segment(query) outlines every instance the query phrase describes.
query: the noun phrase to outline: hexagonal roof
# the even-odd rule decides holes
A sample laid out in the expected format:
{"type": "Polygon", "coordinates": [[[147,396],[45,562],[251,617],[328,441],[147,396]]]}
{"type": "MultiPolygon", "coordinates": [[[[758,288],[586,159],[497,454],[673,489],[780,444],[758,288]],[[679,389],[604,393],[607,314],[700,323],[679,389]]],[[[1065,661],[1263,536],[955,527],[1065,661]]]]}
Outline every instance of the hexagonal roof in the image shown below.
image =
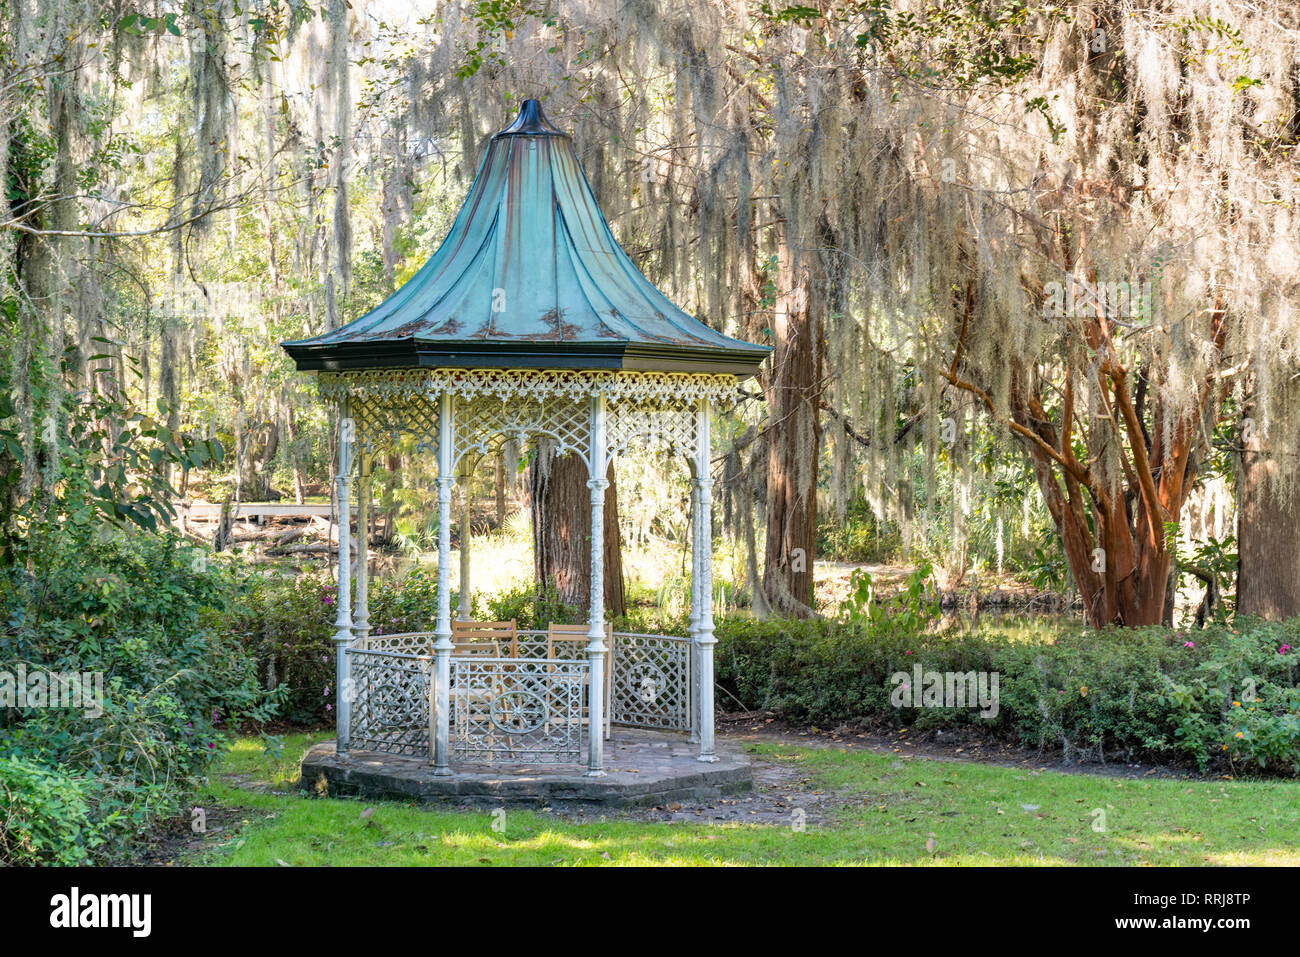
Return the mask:
{"type": "Polygon", "coordinates": [[[281,344],[303,371],[414,367],[651,370],[752,375],[771,349],[725,336],[675,306],[642,275],[617,243],[595,199],[570,137],[548,123],[537,100],[526,100],[512,125],[494,135],[467,197],[446,239],[418,272],[382,304],[344,326],[318,336],[281,344]]]}

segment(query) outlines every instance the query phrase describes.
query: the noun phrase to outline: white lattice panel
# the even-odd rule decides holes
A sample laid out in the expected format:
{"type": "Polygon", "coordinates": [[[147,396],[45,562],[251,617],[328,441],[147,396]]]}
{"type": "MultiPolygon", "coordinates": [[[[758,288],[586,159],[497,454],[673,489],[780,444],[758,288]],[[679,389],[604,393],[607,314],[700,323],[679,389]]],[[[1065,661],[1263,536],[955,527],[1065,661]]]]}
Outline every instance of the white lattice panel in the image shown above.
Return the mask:
{"type": "Polygon", "coordinates": [[[367,637],[364,650],[392,652],[413,655],[432,655],[433,645],[436,640],[436,634],[432,632],[404,633],[388,635],[375,631],[367,637]]]}
{"type": "Polygon", "coordinates": [[[607,455],[610,462],[634,449],[646,449],[693,458],[696,448],[696,424],[694,411],[679,404],[669,404],[665,407],[649,407],[628,403],[610,406],[607,416],[607,455]]]}
{"type": "Polygon", "coordinates": [[[417,452],[436,454],[438,439],[438,411],[436,401],[420,396],[362,394],[352,399],[351,414],[355,424],[357,442],[366,453],[375,454],[393,450],[404,435],[416,438],[417,452]]]}
{"type": "Polygon", "coordinates": [[[704,397],[725,408],[735,396],[735,378],[727,376],[636,373],[588,373],[559,370],[478,370],[471,374],[458,370],[374,370],[364,373],[323,373],[321,391],[329,398],[349,397],[359,446],[370,455],[392,450],[405,435],[415,438],[417,452],[436,454],[439,428],[438,397],[444,388],[454,396],[453,460],[459,462],[465,455],[492,453],[508,438],[521,441],[545,435],[557,443],[561,453],[573,452],[588,457],[591,396],[603,390],[607,400],[607,453],[609,460],[639,447],[692,458],[696,450],[696,404],[704,397]]]}
{"type": "Polygon", "coordinates": [[[401,755],[430,756],[430,683],[433,662],[430,658],[400,654],[393,652],[350,649],[352,703],[349,748],[401,755]]]}
{"type": "Polygon", "coordinates": [[[582,661],[536,660],[502,658],[460,657],[451,660],[452,758],[458,760],[481,763],[538,764],[579,763],[585,738],[584,723],[588,664],[582,661]]]}
{"type": "Polygon", "coordinates": [[[612,724],[684,731],[691,731],[691,661],[689,640],[684,638],[617,633],[613,641],[612,724]]]}
{"type": "Polygon", "coordinates": [[[454,461],[469,453],[487,453],[506,440],[513,439],[523,445],[530,437],[547,436],[557,443],[559,455],[574,452],[588,458],[590,417],[588,401],[584,398],[575,399],[568,396],[524,396],[503,397],[489,395],[458,400],[454,418],[454,461]]]}
{"type": "Polygon", "coordinates": [[[652,403],[681,401],[691,404],[706,398],[720,408],[729,408],[739,397],[736,377],[728,374],[671,372],[540,369],[423,369],[407,368],[322,372],[319,377],[320,393],[330,400],[343,397],[419,398],[429,402],[444,391],[466,400],[485,395],[505,399],[517,396],[564,397],[575,402],[603,393],[611,403],[652,403]]]}

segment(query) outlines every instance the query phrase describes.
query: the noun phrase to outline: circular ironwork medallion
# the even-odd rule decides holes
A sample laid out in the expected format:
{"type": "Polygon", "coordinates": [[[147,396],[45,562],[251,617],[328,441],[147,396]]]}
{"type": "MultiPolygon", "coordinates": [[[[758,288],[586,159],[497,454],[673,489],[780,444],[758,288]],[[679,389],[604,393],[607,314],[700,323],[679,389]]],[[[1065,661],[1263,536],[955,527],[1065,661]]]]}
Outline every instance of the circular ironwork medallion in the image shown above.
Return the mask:
{"type": "Polygon", "coordinates": [[[537,730],[546,722],[548,715],[547,704],[541,696],[525,691],[511,691],[498,695],[492,702],[490,716],[492,723],[502,731],[512,734],[524,734],[537,730]]]}
{"type": "Polygon", "coordinates": [[[644,705],[653,705],[667,690],[667,677],[662,669],[649,661],[642,661],[634,664],[626,670],[624,681],[628,693],[644,705]]]}

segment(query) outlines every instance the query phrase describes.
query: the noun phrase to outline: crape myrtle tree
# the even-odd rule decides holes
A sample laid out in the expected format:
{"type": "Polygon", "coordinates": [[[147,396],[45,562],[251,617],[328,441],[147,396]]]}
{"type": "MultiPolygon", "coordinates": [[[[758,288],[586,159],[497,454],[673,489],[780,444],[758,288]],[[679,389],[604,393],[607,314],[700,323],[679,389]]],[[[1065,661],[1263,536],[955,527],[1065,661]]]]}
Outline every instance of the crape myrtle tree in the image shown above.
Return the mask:
{"type": "MultiPolygon", "coordinates": [[[[827,191],[828,247],[865,264],[843,320],[827,316],[830,403],[867,430],[880,432],[906,417],[895,389],[870,388],[882,362],[916,368],[926,444],[968,443],[968,432],[945,413],[959,393],[975,399],[986,424],[1027,454],[1090,619],[1095,625],[1167,623],[1172,615],[1175,528],[1222,423],[1245,408],[1219,435],[1245,453],[1267,490],[1272,529],[1245,525],[1248,536],[1293,534],[1294,519],[1279,503],[1293,500],[1295,427],[1287,412],[1300,349],[1295,313],[1297,80],[1294,12],[1262,18],[1249,5],[1219,4],[1213,19],[1197,4],[1091,4],[1039,9],[1020,4],[870,4],[785,11],[785,19],[814,26],[825,40],[843,29],[872,55],[863,105],[843,107],[836,128],[866,130],[853,152],[871,157],[868,193],[827,191]]],[[[852,105],[855,88],[846,79],[823,99],[852,105]]],[[[1270,575],[1258,560],[1242,574],[1270,575]]],[[[1273,574],[1269,584],[1295,591],[1273,574]]],[[[821,149],[809,149],[814,172],[821,149]]]]}
{"type": "MultiPolygon", "coordinates": [[[[1271,44],[1270,28],[1242,12],[1243,29],[1199,16],[1190,8],[1134,19],[1102,5],[1082,30],[1061,25],[1051,31],[1035,75],[1045,96],[1070,76],[1068,91],[1053,101],[1031,146],[1017,150],[1010,142],[965,136],[947,145],[943,157],[957,160],[959,176],[929,184],[928,201],[938,216],[967,222],[956,229],[959,265],[945,322],[937,331],[932,369],[940,380],[978,397],[994,422],[1027,451],[1091,622],[1135,625],[1169,622],[1173,613],[1175,529],[1220,425],[1235,403],[1256,411],[1225,431],[1230,443],[1251,440],[1249,475],[1266,469],[1244,514],[1254,513],[1261,493],[1274,496],[1265,508],[1283,528],[1294,493],[1294,419],[1287,428],[1287,383],[1300,349],[1293,313],[1296,236],[1290,215],[1297,184],[1291,153],[1296,121],[1295,63],[1271,44]]],[[[1242,552],[1253,555],[1262,529],[1247,527],[1242,552]]],[[[1248,588],[1244,610],[1255,610],[1248,588]]]]}

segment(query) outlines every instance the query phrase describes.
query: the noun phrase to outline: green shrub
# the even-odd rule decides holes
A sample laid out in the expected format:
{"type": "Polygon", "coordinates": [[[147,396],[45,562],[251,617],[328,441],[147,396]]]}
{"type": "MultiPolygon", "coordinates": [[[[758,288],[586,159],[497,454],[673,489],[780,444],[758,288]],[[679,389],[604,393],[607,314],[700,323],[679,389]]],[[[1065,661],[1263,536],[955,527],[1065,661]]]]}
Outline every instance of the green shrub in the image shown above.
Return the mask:
{"type": "Polygon", "coordinates": [[[831,560],[860,563],[889,561],[902,551],[902,537],[900,528],[893,522],[881,522],[865,500],[859,499],[850,506],[845,516],[820,523],[817,528],[815,554],[831,560]]]}
{"type": "Polygon", "coordinates": [[[1168,629],[1117,629],[1060,636],[1054,643],[1009,644],[999,648],[993,657],[993,667],[1001,673],[1001,704],[1014,723],[1015,734],[1021,743],[1062,750],[1067,760],[1076,758],[1135,757],[1141,752],[1184,757],[1174,738],[1171,712],[1160,700],[1166,686],[1164,676],[1184,673],[1193,665],[1194,651],[1186,648],[1168,629]]]}
{"type": "Polygon", "coordinates": [[[29,865],[34,864],[81,865],[89,862],[89,851],[103,842],[100,830],[91,820],[89,795],[93,790],[93,782],[86,777],[48,768],[22,759],[0,758],[0,865],[29,865]]]}
{"type": "MultiPolygon", "coordinates": [[[[0,760],[11,762],[9,774],[30,766],[45,768],[69,799],[58,806],[75,810],[71,781],[90,780],[94,786],[82,794],[93,833],[104,840],[92,846],[111,854],[162,816],[176,813],[238,722],[267,720],[278,700],[260,689],[250,659],[228,634],[228,618],[239,591],[232,566],[217,564],[173,534],[106,532],[69,525],[29,547],[30,570],[9,566],[0,573],[0,672],[94,673],[102,676],[102,712],[65,707],[10,707],[0,710],[0,760]]],[[[38,852],[34,837],[17,845],[38,852]]]]}
{"type": "Polygon", "coordinates": [[[288,579],[259,573],[243,582],[241,603],[229,624],[231,634],[241,641],[264,688],[277,690],[282,697],[281,716],[291,723],[308,726],[333,721],[334,646],[332,639],[337,611],[337,587],[321,575],[308,574],[288,579]]]}
{"type": "Polygon", "coordinates": [[[490,620],[501,621],[515,619],[519,629],[544,629],[551,623],[574,623],[585,620],[585,611],[568,605],[561,600],[557,589],[552,586],[537,589],[530,585],[523,585],[495,595],[486,596],[484,600],[490,620]]]}
{"type": "Polygon", "coordinates": [[[1060,749],[1068,761],[1142,758],[1193,762],[1203,770],[1216,763],[1300,775],[1300,620],[1279,624],[1245,621],[1191,633],[1158,628],[1083,631],[1050,641],[1016,642],[1001,635],[915,629],[903,617],[860,615],[850,622],[723,619],[717,625],[716,674],[725,698],[796,721],[820,724],[849,721],[927,728],[966,726],[984,734],[1043,749],[1060,749]],[[917,664],[925,671],[997,673],[1000,681],[997,717],[983,718],[975,705],[963,709],[893,707],[891,675],[911,672],[917,664]]]}
{"type": "MultiPolygon", "coordinates": [[[[323,574],[306,574],[288,578],[261,571],[244,580],[238,613],[230,622],[229,631],[242,642],[265,686],[279,690],[283,696],[282,716],[292,723],[309,726],[334,723],[335,623],[337,612],[337,584],[323,574]]],[[[434,631],[437,618],[437,569],[418,564],[400,577],[370,581],[368,601],[372,635],[434,631]]],[[[539,596],[529,587],[486,598],[486,605],[475,602],[475,618],[486,615],[494,620],[518,619],[519,628],[545,627],[547,621],[578,621],[575,611],[562,604],[552,589],[539,596]]],[[[451,593],[451,614],[458,613],[459,596],[451,593]]]]}
{"type": "MultiPolygon", "coordinates": [[[[243,644],[265,686],[279,690],[283,696],[282,716],[291,723],[309,726],[334,723],[335,636],[337,609],[337,584],[322,573],[287,578],[267,573],[257,573],[245,582],[238,617],[231,622],[231,631],[243,644]]],[[[369,617],[373,635],[433,631],[437,614],[437,574],[418,564],[400,579],[372,581],[369,586],[369,617]]]]}
{"type": "Polygon", "coordinates": [[[1207,644],[1196,635],[1197,663],[1190,676],[1165,679],[1166,688],[1159,701],[1169,709],[1175,735],[1185,749],[1195,754],[1201,767],[1207,766],[1213,757],[1223,757],[1273,771],[1287,771],[1300,776],[1300,656],[1300,622],[1278,624],[1242,620],[1240,630],[1219,630],[1219,640],[1207,644]]]}
{"type": "MultiPolygon", "coordinates": [[[[937,609],[922,568],[885,604],[869,602],[871,580],[859,575],[842,621],[722,618],[717,623],[716,672],[721,701],[769,711],[791,720],[819,724],[850,721],[921,729],[962,728],[1031,747],[1062,751],[1068,760],[1152,759],[1192,762],[1205,769],[1215,763],[1300,774],[1300,691],[1297,687],[1300,621],[1274,625],[1244,621],[1190,633],[1165,628],[1085,630],[1046,639],[936,629],[937,609]],[[998,714],[985,716],[976,701],[961,709],[893,706],[894,674],[911,674],[918,664],[925,671],[998,674],[998,714]]],[[[305,576],[295,580],[259,578],[247,587],[240,628],[260,674],[276,673],[289,719],[310,724],[332,722],[334,585],[320,577],[305,576]]],[[[419,566],[399,580],[371,583],[371,622],[376,634],[432,630],[437,617],[436,574],[419,566]]],[[[582,620],[582,611],[564,606],[553,591],[521,587],[501,594],[480,596],[476,617],[516,619],[521,629],[582,620]]],[[[617,630],[686,635],[687,620],[636,607],[615,625],[617,630]]]]}
{"type": "MultiPolygon", "coordinates": [[[[437,617],[437,570],[425,565],[415,565],[401,579],[386,579],[373,582],[369,591],[370,620],[373,634],[392,634],[406,632],[434,631],[437,617]]],[[[453,592],[450,598],[451,613],[455,616],[459,605],[459,596],[453,592]]]]}
{"type": "Polygon", "coordinates": [[[898,672],[910,673],[918,663],[925,671],[990,671],[990,648],[978,638],[962,634],[933,635],[906,628],[889,619],[863,620],[850,624],[828,620],[722,619],[717,624],[716,672],[718,683],[746,707],[771,711],[794,720],[822,723],[856,720],[884,720],[891,723],[958,724],[973,720],[974,710],[943,712],[932,709],[896,709],[890,704],[891,676],[898,672]]]}

